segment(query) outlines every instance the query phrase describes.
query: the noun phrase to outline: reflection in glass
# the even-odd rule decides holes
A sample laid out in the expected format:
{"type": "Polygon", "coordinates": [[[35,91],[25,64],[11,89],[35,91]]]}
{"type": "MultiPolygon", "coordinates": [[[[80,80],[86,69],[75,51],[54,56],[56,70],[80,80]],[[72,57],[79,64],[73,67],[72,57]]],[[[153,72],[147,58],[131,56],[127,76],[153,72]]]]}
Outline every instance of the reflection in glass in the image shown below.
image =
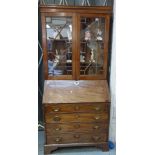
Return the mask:
{"type": "Polygon", "coordinates": [[[47,5],[56,5],[61,6],[61,5],[65,6],[63,5],[68,6],[112,6],[113,4],[113,0],[40,0],[40,4],[47,5]]]}
{"type": "Polygon", "coordinates": [[[72,21],[71,17],[46,17],[46,27],[47,43],[48,61],[48,72],[49,76],[67,75],[71,75],[72,73],[72,21]]]}
{"type": "Polygon", "coordinates": [[[104,26],[105,22],[104,18],[81,18],[80,43],[81,47],[80,52],[80,74],[83,75],[96,75],[103,74],[103,54],[104,32],[104,26]]]}

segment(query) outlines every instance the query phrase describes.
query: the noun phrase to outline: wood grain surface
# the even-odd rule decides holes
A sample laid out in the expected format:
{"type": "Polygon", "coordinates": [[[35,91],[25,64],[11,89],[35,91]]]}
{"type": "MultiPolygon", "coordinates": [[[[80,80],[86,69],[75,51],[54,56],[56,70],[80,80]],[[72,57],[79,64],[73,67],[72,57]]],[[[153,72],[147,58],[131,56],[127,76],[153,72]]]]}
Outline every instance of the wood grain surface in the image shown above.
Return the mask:
{"type": "Polygon", "coordinates": [[[106,80],[80,80],[78,85],[75,84],[76,81],[72,80],[46,80],[44,84],[44,90],[43,103],[79,103],[86,102],[84,103],[95,102],[110,102],[110,99],[108,85],[106,80]]]}
{"type": "Polygon", "coordinates": [[[72,133],[83,132],[89,133],[88,132],[94,133],[98,133],[105,132],[105,134],[108,129],[108,123],[106,120],[105,122],[93,123],[95,124],[89,123],[61,123],[45,124],[45,126],[46,134],[49,135],[54,136],[52,135],[63,133],[70,133],[68,132],[72,133]]]}
{"type": "Polygon", "coordinates": [[[82,112],[108,112],[109,107],[109,103],[71,103],[73,104],[68,103],[62,104],[63,103],[56,104],[52,103],[54,104],[45,104],[44,108],[44,112],[47,113],[67,113],[82,112]]]}
{"type": "Polygon", "coordinates": [[[99,143],[107,141],[107,135],[104,133],[97,134],[93,133],[95,134],[83,133],[70,133],[68,134],[60,134],[51,136],[47,136],[46,139],[48,144],[58,144],[62,143],[60,144],[71,143],[79,143],[77,142],[83,143],[87,143],[92,142],[96,143],[97,142],[99,143]]]}
{"type": "Polygon", "coordinates": [[[45,119],[46,123],[58,123],[73,122],[99,122],[103,120],[107,120],[108,118],[108,113],[98,113],[100,114],[92,113],[76,113],[71,114],[45,114],[45,119]]]}

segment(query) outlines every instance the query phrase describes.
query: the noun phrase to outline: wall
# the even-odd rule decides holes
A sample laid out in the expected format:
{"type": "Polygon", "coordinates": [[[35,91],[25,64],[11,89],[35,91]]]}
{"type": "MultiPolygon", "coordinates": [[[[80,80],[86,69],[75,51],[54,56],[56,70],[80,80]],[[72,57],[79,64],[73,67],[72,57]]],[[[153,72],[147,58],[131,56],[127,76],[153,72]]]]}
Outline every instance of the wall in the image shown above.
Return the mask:
{"type": "Polygon", "coordinates": [[[116,27],[115,12],[115,0],[114,2],[114,7],[113,24],[112,40],[112,44],[111,59],[111,64],[110,73],[111,71],[110,78],[110,86],[111,102],[111,111],[110,120],[110,124],[109,139],[114,142],[116,142],[116,87],[115,89],[116,85],[116,29],[115,31],[116,27]]]}

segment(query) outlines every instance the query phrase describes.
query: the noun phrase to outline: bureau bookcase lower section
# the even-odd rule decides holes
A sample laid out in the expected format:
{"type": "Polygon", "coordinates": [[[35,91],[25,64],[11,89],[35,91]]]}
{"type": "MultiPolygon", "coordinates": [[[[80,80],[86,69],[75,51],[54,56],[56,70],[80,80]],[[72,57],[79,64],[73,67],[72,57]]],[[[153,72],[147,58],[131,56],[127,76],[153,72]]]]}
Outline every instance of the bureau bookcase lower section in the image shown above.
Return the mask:
{"type": "Polygon", "coordinates": [[[105,103],[85,103],[64,104],[66,103],[60,104],[44,104],[44,109],[45,131],[45,137],[46,141],[44,146],[45,154],[49,154],[54,150],[55,150],[60,147],[84,146],[94,146],[102,148],[103,151],[108,151],[108,141],[109,119],[109,104],[111,104],[107,102],[105,103]]]}
{"type": "Polygon", "coordinates": [[[107,81],[97,81],[79,81],[79,85],[75,85],[73,81],[64,81],[66,82],[58,81],[46,81],[44,86],[43,107],[44,116],[45,136],[45,141],[44,150],[45,154],[49,154],[53,151],[60,147],[91,146],[102,148],[103,151],[108,151],[108,139],[109,129],[110,101],[108,92],[107,81]],[[95,84],[97,88],[97,92],[93,90],[95,84]]]}

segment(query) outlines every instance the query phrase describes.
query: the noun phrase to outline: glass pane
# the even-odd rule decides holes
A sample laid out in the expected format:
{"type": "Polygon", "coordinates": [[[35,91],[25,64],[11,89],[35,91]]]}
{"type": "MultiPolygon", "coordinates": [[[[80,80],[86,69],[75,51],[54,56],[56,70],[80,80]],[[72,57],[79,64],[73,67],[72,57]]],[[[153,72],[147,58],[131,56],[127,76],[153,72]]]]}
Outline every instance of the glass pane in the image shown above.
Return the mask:
{"type": "Polygon", "coordinates": [[[93,5],[94,0],[75,0],[75,5],[78,6],[89,6],[93,5]]]}
{"type": "Polygon", "coordinates": [[[47,43],[48,61],[48,72],[49,76],[68,75],[72,75],[72,18],[70,17],[46,17],[46,25],[47,43]]]}
{"type": "Polygon", "coordinates": [[[97,6],[112,6],[113,4],[113,0],[95,0],[95,3],[93,3],[97,6]]]}
{"type": "Polygon", "coordinates": [[[112,6],[113,4],[113,0],[40,0],[41,5],[42,4],[51,5],[64,5],[68,6],[66,5],[71,6],[112,6]]]}
{"type": "Polygon", "coordinates": [[[103,74],[103,54],[104,48],[103,50],[104,34],[104,30],[105,22],[104,18],[81,18],[80,42],[80,74],[83,75],[96,75],[103,74]]]}

